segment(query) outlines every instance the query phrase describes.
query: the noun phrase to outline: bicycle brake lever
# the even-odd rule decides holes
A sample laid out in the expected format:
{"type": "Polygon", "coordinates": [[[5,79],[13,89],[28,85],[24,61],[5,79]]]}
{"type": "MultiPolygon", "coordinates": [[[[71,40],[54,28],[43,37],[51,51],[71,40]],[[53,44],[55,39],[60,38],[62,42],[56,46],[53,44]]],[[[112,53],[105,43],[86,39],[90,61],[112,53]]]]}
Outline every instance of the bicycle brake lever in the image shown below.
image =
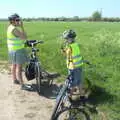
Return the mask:
{"type": "Polygon", "coordinates": [[[89,65],[93,65],[87,60],[83,60],[83,63],[85,63],[89,65]]]}

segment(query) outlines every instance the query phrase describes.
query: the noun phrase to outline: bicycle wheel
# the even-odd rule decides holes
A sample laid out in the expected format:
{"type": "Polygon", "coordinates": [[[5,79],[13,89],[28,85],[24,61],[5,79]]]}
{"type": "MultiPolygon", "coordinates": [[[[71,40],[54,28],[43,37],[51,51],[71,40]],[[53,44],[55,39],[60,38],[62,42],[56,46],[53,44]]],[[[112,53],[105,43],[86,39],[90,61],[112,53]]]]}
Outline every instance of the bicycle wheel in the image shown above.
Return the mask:
{"type": "Polygon", "coordinates": [[[57,113],[61,111],[63,106],[62,107],[63,103],[63,100],[65,96],[65,91],[66,93],[67,88],[68,87],[64,86],[63,87],[60,91],[57,97],[57,102],[53,111],[51,118],[51,120],[57,120],[55,118],[57,114],[57,113]]]}
{"type": "Polygon", "coordinates": [[[36,63],[35,66],[36,75],[35,78],[36,76],[36,81],[37,89],[38,93],[40,93],[41,87],[41,74],[40,67],[39,63],[36,63]]]}
{"type": "Polygon", "coordinates": [[[57,114],[54,120],[90,120],[90,118],[87,112],[86,113],[83,109],[77,108],[67,108],[57,114]]]}

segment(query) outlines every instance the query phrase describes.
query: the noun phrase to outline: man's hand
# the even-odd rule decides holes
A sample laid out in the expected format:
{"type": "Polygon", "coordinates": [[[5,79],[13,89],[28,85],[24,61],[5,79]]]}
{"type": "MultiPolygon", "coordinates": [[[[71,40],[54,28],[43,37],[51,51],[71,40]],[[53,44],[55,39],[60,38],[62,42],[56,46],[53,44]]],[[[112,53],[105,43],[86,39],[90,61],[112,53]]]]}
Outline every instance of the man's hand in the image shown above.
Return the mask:
{"type": "Polygon", "coordinates": [[[20,20],[20,27],[23,28],[23,22],[24,21],[20,20]]]}

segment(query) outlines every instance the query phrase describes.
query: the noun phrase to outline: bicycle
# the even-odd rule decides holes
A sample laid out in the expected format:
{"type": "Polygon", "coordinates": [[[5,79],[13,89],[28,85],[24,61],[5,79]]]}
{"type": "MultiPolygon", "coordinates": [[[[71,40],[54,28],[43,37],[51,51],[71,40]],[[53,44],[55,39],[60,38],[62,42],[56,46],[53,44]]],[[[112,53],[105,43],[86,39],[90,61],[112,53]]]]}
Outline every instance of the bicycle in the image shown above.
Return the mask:
{"type": "Polygon", "coordinates": [[[25,68],[29,68],[29,65],[31,66],[30,73],[27,74],[27,71],[25,74],[28,80],[31,80],[35,78],[36,80],[37,93],[38,91],[39,95],[41,91],[42,79],[48,79],[48,84],[51,85],[53,80],[49,78],[50,74],[42,68],[42,67],[37,55],[37,51],[38,53],[39,51],[40,50],[34,47],[38,44],[42,44],[43,42],[44,41],[32,40],[27,40],[25,44],[26,46],[31,48],[30,59],[28,65],[28,67],[25,68]]]}
{"type": "MultiPolygon", "coordinates": [[[[98,113],[98,111],[96,107],[94,106],[90,106],[92,105],[87,104],[88,98],[84,97],[86,96],[81,96],[78,94],[79,95],[79,99],[75,100],[72,100],[70,90],[71,90],[71,86],[72,80],[71,76],[68,76],[67,79],[66,79],[64,84],[60,90],[56,99],[56,104],[51,117],[51,120],[93,120],[88,113],[90,112],[93,113],[98,113]]],[[[87,65],[92,65],[87,61],[83,61],[83,62],[89,64],[87,65]]],[[[100,118],[101,119],[96,119],[99,120],[104,120],[100,118]]],[[[94,115],[95,117],[95,114],[94,115]]]]}

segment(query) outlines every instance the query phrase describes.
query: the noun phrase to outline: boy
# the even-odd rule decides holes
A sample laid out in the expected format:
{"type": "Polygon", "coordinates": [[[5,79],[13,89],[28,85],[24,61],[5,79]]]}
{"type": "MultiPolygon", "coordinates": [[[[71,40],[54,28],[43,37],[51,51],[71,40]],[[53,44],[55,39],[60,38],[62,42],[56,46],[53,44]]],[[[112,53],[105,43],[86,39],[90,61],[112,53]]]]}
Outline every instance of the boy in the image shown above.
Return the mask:
{"type": "Polygon", "coordinates": [[[69,74],[70,76],[71,74],[72,80],[72,87],[71,92],[73,93],[78,91],[79,90],[80,90],[79,92],[81,91],[82,87],[81,84],[82,86],[82,64],[83,66],[82,56],[81,56],[79,44],[75,42],[76,35],[75,31],[71,30],[67,30],[69,31],[65,31],[63,34],[63,37],[65,41],[64,40],[65,45],[64,43],[65,46],[60,48],[62,49],[63,52],[64,54],[65,52],[67,66],[69,74]]]}

